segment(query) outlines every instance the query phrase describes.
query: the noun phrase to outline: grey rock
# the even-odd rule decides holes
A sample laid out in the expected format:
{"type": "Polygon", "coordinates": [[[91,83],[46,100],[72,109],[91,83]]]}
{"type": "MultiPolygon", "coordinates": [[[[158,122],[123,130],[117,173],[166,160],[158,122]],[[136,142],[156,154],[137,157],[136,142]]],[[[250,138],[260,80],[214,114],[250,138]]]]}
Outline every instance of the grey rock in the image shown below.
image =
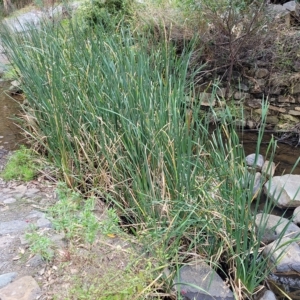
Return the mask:
{"type": "Polygon", "coordinates": [[[37,267],[43,264],[44,262],[45,264],[45,262],[42,257],[42,256],[38,254],[34,256],[28,261],[27,260],[27,265],[30,265],[32,267],[37,267]]]}
{"type": "Polygon", "coordinates": [[[261,235],[262,239],[260,240],[265,244],[269,244],[277,239],[281,236],[287,236],[291,238],[300,237],[300,228],[286,218],[281,217],[273,215],[261,213],[256,215],[255,221],[256,231],[257,235],[261,235]]]}
{"type": "Polygon", "coordinates": [[[18,220],[14,220],[12,221],[4,222],[0,222],[0,235],[4,235],[17,232],[22,232],[30,225],[24,221],[18,220]]]}
{"type": "Polygon", "coordinates": [[[238,91],[234,93],[234,99],[237,100],[248,99],[250,98],[250,94],[249,93],[241,92],[238,91]]]}
{"type": "Polygon", "coordinates": [[[274,268],[272,272],[275,274],[281,273],[282,274],[288,274],[286,275],[297,274],[297,276],[300,272],[300,248],[298,244],[291,239],[286,237],[279,240],[277,240],[270,244],[265,247],[262,253],[264,257],[270,257],[269,261],[270,267],[274,268]]]}
{"type": "Polygon", "coordinates": [[[15,278],[16,278],[17,274],[16,272],[10,272],[12,273],[8,273],[0,275],[0,289],[12,282],[15,278]]]}
{"type": "Polygon", "coordinates": [[[14,236],[8,235],[1,236],[1,233],[0,236],[0,249],[3,248],[8,248],[10,244],[11,244],[14,239],[14,236]]]}
{"type": "Polygon", "coordinates": [[[300,175],[293,175],[287,174],[282,176],[275,176],[265,183],[264,188],[265,193],[278,207],[283,208],[294,208],[300,206],[300,175]]]}
{"type": "Polygon", "coordinates": [[[251,167],[254,167],[260,170],[262,167],[264,163],[264,159],[262,155],[258,154],[257,156],[254,152],[253,154],[249,154],[246,158],[246,164],[251,167]]]}
{"type": "Polygon", "coordinates": [[[24,185],[20,185],[16,187],[15,187],[13,191],[13,196],[17,198],[22,198],[25,194],[27,190],[27,187],[24,185]]]}
{"type": "Polygon", "coordinates": [[[25,196],[27,197],[31,197],[33,196],[40,191],[38,188],[29,188],[31,189],[27,189],[26,193],[25,191],[25,196]]]}
{"type": "Polygon", "coordinates": [[[262,100],[260,99],[248,99],[245,103],[246,106],[253,108],[261,108],[262,102],[262,100]]]}
{"type": "Polygon", "coordinates": [[[233,300],[234,298],[233,294],[225,283],[215,271],[208,265],[202,261],[196,264],[192,265],[186,265],[181,268],[177,277],[175,280],[175,287],[185,299],[195,300],[210,299],[220,299],[233,300]]]}
{"type": "Polygon", "coordinates": [[[300,223],[300,206],[299,206],[294,210],[293,215],[293,221],[294,223],[299,225],[300,223]]]}
{"type": "Polygon", "coordinates": [[[4,200],[3,203],[7,204],[11,204],[16,202],[16,199],[11,197],[9,198],[4,200]]]}
{"type": "Polygon", "coordinates": [[[295,1],[290,1],[288,2],[287,2],[283,4],[283,8],[290,12],[294,12],[296,8],[296,4],[295,1]]]}
{"type": "Polygon", "coordinates": [[[256,198],[262,185],[262,178],[261,173],[257,172],[256,173],[254,179],[253,189],[252,191],[252,195],[256,198]]]}
{"type": "Polygon", "coordinates": [[[40,228],[52,228],[52,224],[47,218],[43,217],[43,218],[38,219],[36,223],[37,227],[40,228]]]}
{"type": "Polygon", "coordinates": [[[26,219],[40,218],[44,218],[45,217],[45,213],[39,212],[41,211],[34,210],[30,212],[26,217],[26,219]]]}
{"type": "Polygon", "coordinates": [[[39,286],[35,280],[30,276],[25,276],[9,284],[0,290],[0,299],[7,300],[14,300],[12,299],[19,300],[34,300],[38,299],[41,295],[41,290],[39,286]]]}
{"type": "Polygon", "coordinates": [[[267,160],[264,163],[263,167],[262,165],[262,171],[261,169],[262,174],[268,178],[273,177],[276,169],[276,166],[274,162],[271,162],[267,160]]]}
{"type": "Polygon", "coordinates": [[[236,84],[236,89],[239,89],[237,90],[245,92],[249,91],[249,87],[245,84],[241,83],[237,85],[236,84]]]}
{"type": "Polygon", "coordinates": [[[266,290],[263,295],[263,296],[258,299],[260,300],[277,300],[275,295],[272,291],[268,290],[266,290]]]}

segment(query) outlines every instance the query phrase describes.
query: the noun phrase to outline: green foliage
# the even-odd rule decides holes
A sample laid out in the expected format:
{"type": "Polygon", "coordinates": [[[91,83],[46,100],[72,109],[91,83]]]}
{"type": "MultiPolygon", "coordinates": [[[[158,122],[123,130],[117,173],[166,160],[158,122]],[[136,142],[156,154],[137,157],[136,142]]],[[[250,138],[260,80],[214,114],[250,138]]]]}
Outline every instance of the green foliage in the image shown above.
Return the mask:
{"type": "Polygon", "coordinates": [[[5,168],[1,174],[1,177],[5,180],[11,180],[13,179],[27,181],[34,179],[38,172],[38,167],[35,161],[35,155],[32,150],[28,149],[24,146],[21,146],[20,149],[15,151],[9,159],[7,164],[6,164],[5,168]]]}
{"type": "Polygon", "coordinates": [[[89,27],[93,27],[96,25],[101,25],[108,31],[113,30],[122,19],[127,18],[131,15],[131,6],[132,0],[87,0],[85,4],[80,7],[77,13],[77,17],[82,20],[84,24],[88,25],[89,27]]]}
{"type": "MultiPolygon", "coordinates": [[[[209,121],[216,113],[213,107],[200,119],[201,98],[198,102],[193,97],[193,70],[188,69],[194,45],[187,45],[181,55],[176,55],[176,49],[165,40],[160,43],[148,39],[148,35],[133,35],[121,23],[119,30],[109,36],[103,26],[96,26],[92,32],[73,25],[70,29],[47,27],[22,33],[12,37],[9,31],[2,33],[1,37],[8,52],[21,72],[28,101],[34,111],[37,127],[32,134],[47,151],[49,156],[61,170],[68,185],[95,192],[114,204],[134,227],[135,231],[143,233],[145,249],[172,265],[179,265],[185,262],[192,252],[214,262],[221,272],[229,274],[232,288],[237,291],[241,286],[246,299],[268,274],[267,260],[260,257],[260,239],[253,231],[253,220],[258,210],[258,204],[252,210],[254,176],[249,176],[244,165],[245,156],[234,127],[236,120],[229,107],[225,107],[223,113],[218,115],[218,126],[210,131],[209,121]]],[[[51,210],[54,225],[59,230],[64,230],[68,237],[78,237],[92,243],[98,230],[111,233],[118,220],[114,210],[110,212],[112,219],[106,224],[99,224],[92,213],[95,200],[89,199],[83,202],[77,194],[62,187],[59,196],[60,200],[51,210]]],[[[270,205],[265,205],[264,212],[270,212],[270,205]]],[[[262,138],[260,134],[257,151],[262,138]]],[[[214,90],[212,98],[217,98],[214,90]]]]}
{"type": "Polygon", "coordinates": [[[81,239],[86,242],[93,243],[98,232],[105,234],[112,234],[118,232],[118,217],[113,209],[108,210],[108,217],[106,220],[99,222],[93,212],[95,204],[93,197],[83,201],[80,195],[69,189],[63,184],[59,184],[57,191],[59,200],[55,205],[50,208],[48,212],[53,219],[52,223],[57,231],[64,231],[67,238],[71,239],[74,238],[81,239]]]}
{"type": "Polygon", "coordinates": [[[45,260],[49,261],[53,258],[54,254],[53,247],[53,243],[48,237],[44,236],[40,233],[36,232],[36,227],[32,227],[30,231],[31,232],[26,233],[26,239],[29,243],[30,250],[32,253],[41,255],[45,260]]]}

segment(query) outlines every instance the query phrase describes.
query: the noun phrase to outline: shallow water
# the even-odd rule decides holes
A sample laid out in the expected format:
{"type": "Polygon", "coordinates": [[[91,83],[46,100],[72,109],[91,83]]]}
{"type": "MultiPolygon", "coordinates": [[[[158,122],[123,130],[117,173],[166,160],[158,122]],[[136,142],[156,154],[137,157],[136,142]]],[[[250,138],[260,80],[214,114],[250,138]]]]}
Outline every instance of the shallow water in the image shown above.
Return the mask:
{"type": "MultiPolygon", "coordinates": [[[[287,144],[278,142],[277,145],[275,154],[273,162],[277,165],[275,175],[291,174],[300,174],[300,164],[299,164],[293,168],[295,164],[300,156],[300,145],[297,147],[291,146],[287,144]]],[[[256,149],[258,133],[245,131],[239,133],[240,138],[243,144],[245,153],[247,155],[253,153],[255,153],[256,149]]],[[[265,156],[269,145],[269,143],[272,137],[272,133],[265,133],[263,137],[263,141],[260,148],[260,154],[265,156]]]]}
{"type": "Polygon", "coordinates": [[[10,86],[9,82],[0,82],[0,149],[13,150],[17,148],[21,144],[25,142],[23,135],[21,133],[21,129],[15,124],[15,120],[13,120],[20,112],[20,97],[14,97],[9,96],[6,92],[10,86]]]}

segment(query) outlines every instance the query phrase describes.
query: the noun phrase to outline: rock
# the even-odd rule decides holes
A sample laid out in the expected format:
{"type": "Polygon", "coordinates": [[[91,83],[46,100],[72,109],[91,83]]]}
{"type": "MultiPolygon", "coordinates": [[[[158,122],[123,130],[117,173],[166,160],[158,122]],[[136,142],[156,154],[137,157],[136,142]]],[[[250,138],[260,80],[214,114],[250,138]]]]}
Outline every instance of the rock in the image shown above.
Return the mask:
{"type": "Polygon", "coordinates": [[[38,255],[34,255],[29,261],[28,260],[26,265],[32,267],[37,267],[41,265],[45,262],[42,257],[41,255],[37,254],[38,255]]]}
{"type": "Polygon", "coordinates": [[[45,217],[45,213],[35,210],[31,211],[26,217],[26,219],[40,218],[44,218],[45,217]]]}
{"type": "Polygon", "coordinates": [[[256,78],[260,79],[263,78],[267,77],[269,75],[269,71],[268,70],[264,68],[260,68],[259,70],[258,68],[255,74],[256,78]]]}
{"type": "Polygon", "coordinates": [[[262,181],[261,173],[257,172],[256,173],[254,179],[253,189],[252,191],[252,195],[256,198],[261,187],[262,181]]]}
{"type": "Polygon", "coordinates": [[[0,222],[0,235],[4,235],[13,233],[18,232],[22,232],[30,225],[24,221],[18,220],[14,220],[12,221],[4,222],[0,222]]]}
{"type": "Polygon", "coordinates": [[[300,248],[298,244],[288,237],[284,237],[283,239],[277,240],[270,244],[265,247],[262,253],[265,257],[270,256],[269,262],[271,269],[272,267],[272,271],[276,276],[278,273],[290,275],[295,274],[299,275],[300,271],[300,248]]]}
{"type": "Polygon", "coordinates": [[[300,224],[300,206],[296,208],[293,213],[293,222],[298,225],[300,224]]]}
{"type": "Polygon", "coordinates": [[[246,158],[246,164],[251,167],[255,167],[260,170],[262,167],[264,163],[264,159],[262,155],[261,156],[259,153],[257,157],[256,154],[249,154],[246,158]]]}
{"type": "Polygon", "coordinates": [[[271,105],[269,105],[268,109],[274,111],[280,112],[281,113],[285,113],[286,111],[286,109],[284,108],[278,107],[271,105]]]}
{"type": "Polygon", "coordinates": [[[293,116],[300,116],[300,111],[293,110],[289,110],[289,112],[288,113],[293,116]]]}
{"type": "Polygon", "coordinates": [[[299,122],[299,119],[295,117],[288,114],[282,114],[279,116],[280,118],[281,119],[292,122],[297,123],[299,122]]]}
{"type": "Polygon", "coordinates": [[[39,189],[35,188],[29,188],[31,189],[27,189],[26,193],[25,191],[25,196],[27,197],[31,197],[40,191],[39,189]]]}
{"type": "Polygon", "coordinates": [[[249,91],[249,87],[245,84],[241,83],[235,86],[237,90],[245,92],[249,91]]]}
{"type": "Polygon", "coordinates": [[[275,295],[272,291],[268,290],[266,290],[263,295],[263,296],[258,299],[260,300],[277,300],[275,295]]]}
{"type": "Polygon", "coordinates": [[[40,228],[52,228],[52,224],[47,218],[43,217],[43,218],[38,219],[36,223],[37,227],[40,228]]]}
{"type": "Polygon", "coordinates": [[[253,108],[261,108],[262,102],[262,100],[260,99],[248,99],[245,103],[246,106],[253,108]]]}
{"type": "Polygon", "coordinates": [[[17,274],[16,272],[10,272],[12,273],[8,273],[0,275],[0,289],[12,282],[15,278],[16,278],[17,274]]]}
{"type": "Polygon", "coordinates": [[[8,235],[3,235],[5,236],[0,236],[0,249],[3,248],[8,248],[9,246],[12,242],[14,238],[14,236],[8,235]]]}
{"type": "Polygon", "coordinates": [[[22,198],[25,194],[27,190],[27,189],[26,185],[18,185],[20,186],[16,186],[14,189],[13,194],[15,198],[22,198]]]}
{"type": "Polygon", "coordinates": [[[283,8],[290,12],[294,12],[296,7],[296,5],[295,1],[289,1],[283,4],[283,8]]]}
{"type": "Polygon", "coordinates": [[[291,208],[300,206],[300,175],[293,175],[288,174],[281,176],[275,176],[271,179],[265,183],[264,188],[265,194],[272,199],[272,200],[278,207],[283,208],[291,208]]]}
{"type": "Polygon", "coordinates": [[[233,294],[225,283],[217,273],[208,265],[204,262],[199,262],[194,265],[186,265],[180,268],[179,273],[175,280],[175,287],[185,299],[191,300],[214,299],[234,300],[233,294]]]}
{"type": "Polygon", "coordinates": [[[19,81],[15,80],[11,82],[11,86],[9,87],[9,91],[11,94],[22,93],[21,84],[19,81]]]}
{"type": "Polygon", "coordinates": [[[300,236],[300,228],[293,223],[287,219],[282,217],[261,213],[256,215],[255,222],[256,229],[257,235],[262,234],[261,240],[264,244],[268,244],[274,241],[280,237],[280,236],[284,236],[288,235],[288,237],[293,238],[300,236]]]}
{"type": "Polygon", "coordinates": [[[295,98],[289,95],[287,96],[280,95],[278,98],[278,102],[283,103],[296,103],[296,102],[295,98]]]}
{"type": "Polygon", "coordinates": [[[271,162],[267,160],[264,163],[264,164],[262,168],[262,174],[268,178],[273,177],[275,172],[276,167],[274,162],[271,162]]]}
{"type": "Polygon", "coordinates": [[[0,299],[3,300],[36,300],[41,294],[41,290],[38,285],[36,281],[30,276],[25,276],[11,283],[5,287],[1,289],[0,290],[0,299]]]}
{"type": "Polygon", "coordinates": [[[250,94],[249,93],[239,92],[235,92],[233,96],[235,100],[249,99],[250,98],[250,94]]]}
{"type": "Polygon", "coordinates": [[[216,104],[216,101],[211,93],[209,93],[203,92],[199,94],[199,98],[201,105],[202,106],[206,106],[210,107],[213,106],[213,108],[216,104]]]}
{"type": "Polygon", "coordinates": [[[266,123],[268,124],[277,125],[279,122],[279,120],[277,116],[267,116],[266,119],[266,123]]]}
{"type": "Polygon", "coordinates": [[[11,204],[16,202],[16,199],[11,197],[11,198],[6,199],[2,202],[6,204],[11,204]]]}

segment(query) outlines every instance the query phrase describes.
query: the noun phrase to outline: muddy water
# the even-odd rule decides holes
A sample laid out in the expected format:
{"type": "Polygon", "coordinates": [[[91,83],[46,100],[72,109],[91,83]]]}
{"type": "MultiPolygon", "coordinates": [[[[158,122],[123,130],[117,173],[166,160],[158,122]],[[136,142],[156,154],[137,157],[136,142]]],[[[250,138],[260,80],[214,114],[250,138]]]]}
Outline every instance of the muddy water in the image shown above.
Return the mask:
{"type": "MultiPolygon", "coordinates": [[[[291,174],[300,174],[300,163],[293,169],[294,166],[300,156],[300,145],[297,147],[291,146],[287,144],[277,142],[277,145],[274,160],[273,160],[277,166],[275,175],[291,174]]],[[[247,155],[253,153],[255,153],[256,149],[257,141],[258,134],[254,132],[249,132],[245,131],[239,133],[240,138],[244,147],[245,154],[247,155]]],[[[265,133],[263,137],[263,141],[260,148],[259,154],[266,155],[269,144],[272,137],[271,133],[265,133]]],[[[268,160],[268,154],[266,158],[268,160]]]]}
{"type": "Polygon", "coordinates": [[[20,144],[24,143],[24,138],[19,127],[16,126],[14,118],[20,113],[20,99],[9,96],[6,93],[10,85],[8,82],[0,82],[0,149],[13,150],[17,148],[20,144]]]}

